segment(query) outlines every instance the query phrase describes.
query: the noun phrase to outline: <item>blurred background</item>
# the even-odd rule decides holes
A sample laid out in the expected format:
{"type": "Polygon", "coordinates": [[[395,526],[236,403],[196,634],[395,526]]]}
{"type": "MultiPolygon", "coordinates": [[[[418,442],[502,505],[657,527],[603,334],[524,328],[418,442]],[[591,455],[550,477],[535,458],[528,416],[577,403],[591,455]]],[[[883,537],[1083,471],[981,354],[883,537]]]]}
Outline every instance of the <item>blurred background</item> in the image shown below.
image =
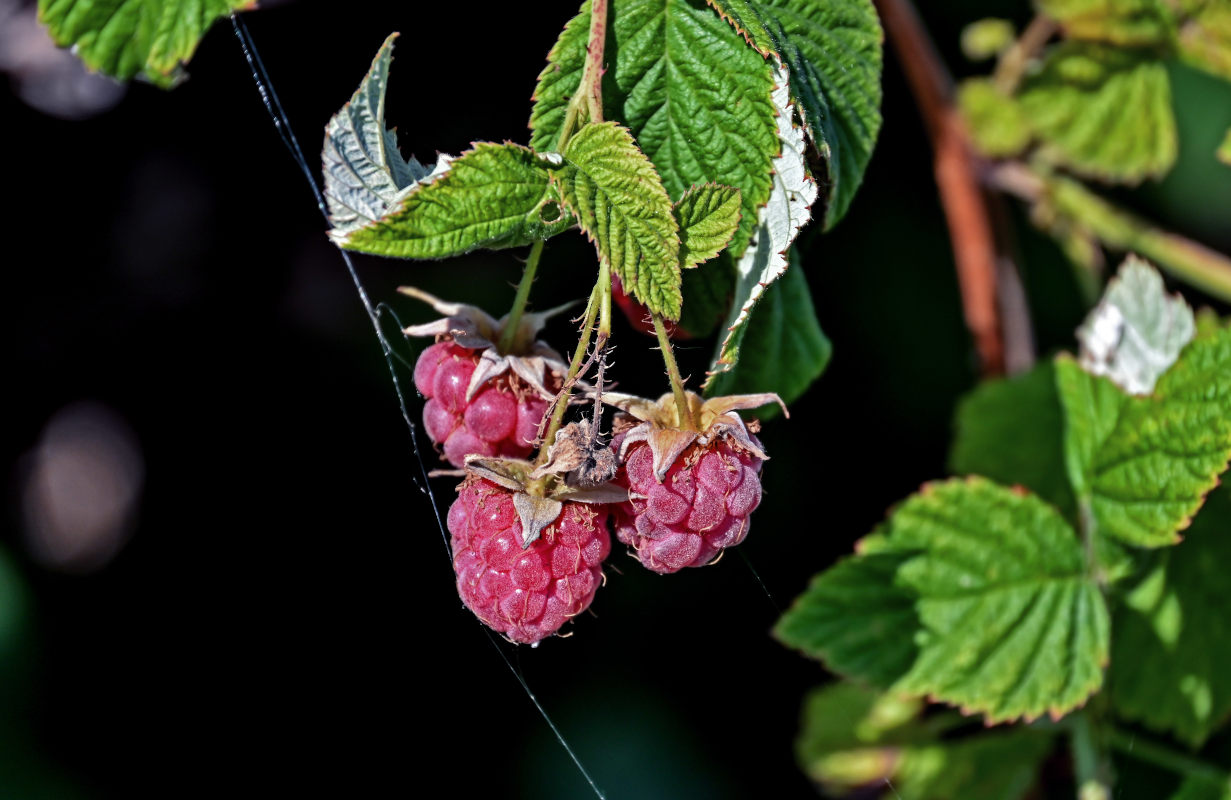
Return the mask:
{"type": "MultiPolygon", "coordinates": [[[[171,93],[87,75],[45,38],[26,0],[0,0],[0,115],[9,131],[7,288],[3,294],[9,417],[2,429],[6,509],[0,551],[0,797],[194,796],[223,790],[416,791],[428,775],[466,796],[585,797],[586,786],[475,619],[461,607],[430,503],[411,480],[418,469],[379,348],[306,186],[265,113],[229,24],[219,24],[203,41],[186,83],[171,93]]],[[[617,546],[591,615],[535,650],[501,645],[610,798],[809,796],[813,791],[794,763],[791,749],[802,694],[827,678],[820,666],[781,647],[766,634],[783,606],[923,481],[944,475],[952,408],[977,379],[922,126],[892,54],[886,53],[884,127],[861,193],[833,233],[804,237],[804,263],[820,319],[836,348],[830,369],[784,420],[766,425],[765,497],[747,542],[714,567],[663,578],[642,569],[617,546]]],[[[472,139],[524,141],[534,79],[577,0],[533,5],[367,2],[347,5],[301,0],[268,4],[245,19],[314,167],[326,119],[349,98],[385,35],[400,30],[387,108],[406,155],[463,151],[472,139]]],[[[1231,122],[1231,87],[1177,65],[1172,76],[1180,129],[1180,162],[1164,182],[1117,194],[1119,201],[1224,252],[1231,250],[1231,171],[1209,157],[1231,122]]],[[[521,269],[513,250],[435,264],[356,259],[367,290],[411,323],[432,315],[393,290],[404,282],[503,314],[521,269]]],[[[1070,266],[1015,208],[1017,246],[1041,353],[1068,346],[1085,310],[1070,266]]],[[[964,62],[957,45],[962,25],[987,15],[1029,20],[1026,2],[951,0],[919,4],[933,37],[958,76],[986,70],[964,62]]],[[[594,269],[593,249],[574,233],[550,242],[532,301],[539,309],[585,295],[594,269]]],[[[657,352],[618,318],[615,372],[623,390],[655,395],[665,387],[657,352]]],[[[683,343],[682,369],[701,376],[711,344],[683,343]]],[[[546,334],[562,350],[575,340],[566,320],[546,334]]],[[[452,501],[452,480],[432,484],[443,507],[452,501]]]]}

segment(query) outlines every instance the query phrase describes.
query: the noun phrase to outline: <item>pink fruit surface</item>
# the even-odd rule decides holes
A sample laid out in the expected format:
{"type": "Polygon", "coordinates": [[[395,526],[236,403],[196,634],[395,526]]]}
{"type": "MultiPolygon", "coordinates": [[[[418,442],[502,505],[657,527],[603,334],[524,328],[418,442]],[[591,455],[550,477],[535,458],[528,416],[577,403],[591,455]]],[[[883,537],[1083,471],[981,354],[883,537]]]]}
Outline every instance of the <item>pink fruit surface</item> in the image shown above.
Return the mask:
{"type": "Polygon", "coordinates": [[[558,631],[567,621],[589,607],[602,580],[601,565],[611,550],[605,507],[565,501],[559,516],[528,548],[522,548],[522,526],[513,504],[513,493],[488,480],[471,477],[463,483],[448,515],[457,585],[463,603],[487,625],[516,643],[534,644],[558,631]]]}
{"type": "Polygon", "coordinates": [[[761,500],[760,459],[721,438],[710,444],[691,447],[668,469],[662,482],[657,481],[653,472],[651,448],[644,442],[632,443],[625,455],[625,463],[616,481],[628,488],[631,496],[627,502],[614,507],[612,512],[618,540],[632,546],[643,566],[660,573],[671,573],[687,567],[703,566],[714,560],[723,549],[741,543],[749,531],[749,516],[761,500]]]}
{"type": "Polygon", "coordinates": [[[464,467],[466,454],[525,458],[532,451],[538,425],[547,407],[547,401],[515,376],[508,374],[502,375],[484,384],[470,400],[465,399],[481,351],[465,348],[450,341],[442,341],[425,348],[415,365],[414,379],[417,389],[427,399],[423,412],[424,427],[433,443],[442,448],[447,461],[459,468],[464,467]]]}

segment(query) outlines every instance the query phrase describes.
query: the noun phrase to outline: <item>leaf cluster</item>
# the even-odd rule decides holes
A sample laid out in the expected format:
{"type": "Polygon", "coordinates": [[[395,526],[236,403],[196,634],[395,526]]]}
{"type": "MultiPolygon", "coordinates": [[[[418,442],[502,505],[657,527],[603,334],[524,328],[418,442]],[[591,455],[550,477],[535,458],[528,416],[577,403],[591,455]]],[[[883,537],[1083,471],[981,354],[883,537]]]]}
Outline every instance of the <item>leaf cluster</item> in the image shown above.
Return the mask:
{"type": "MultiPolygon", "coordinates": [[[[1216,486],[1231,457],[1231,327],[1209,316],[1196,318],[1182,300],[1167,295],[1156,271],[1132,258],[1079,331],[1079,355],[1062,355],[1019,377],[984,384],[957,411],[951,466],[961,477],[929,484],[892,510],[883,525],[858,543],[855,554],[818,575],[774,629],[781,641],[823,661],[832,671],[890,697],[950,704],[991,724],[1065,717],[1102,689],[1099,708],[1198,746],[1231,715],[1231,674],[1223,668],[1231,652],[1231,609],[1219,566],[1231,532],[1231,492],[1216,486]]],[[[845,744],[824,747],[818,781],[831,781],[845,744]]],[[[1036,752],[1024,743],[1018,753],[997,756],[1005,770],[1037,763],[1036,752]]],[[[907,794],[921,797],[964,796],[925,787],[907,794]]],[[[1028,783],[981,797],[1020,797],[1028,783]]],[[[909,783],[903,762],[886,773],[909,783]]],[[[1020,736],[1047,737],[1051,728],[1031,728],[1020,736]]]]}

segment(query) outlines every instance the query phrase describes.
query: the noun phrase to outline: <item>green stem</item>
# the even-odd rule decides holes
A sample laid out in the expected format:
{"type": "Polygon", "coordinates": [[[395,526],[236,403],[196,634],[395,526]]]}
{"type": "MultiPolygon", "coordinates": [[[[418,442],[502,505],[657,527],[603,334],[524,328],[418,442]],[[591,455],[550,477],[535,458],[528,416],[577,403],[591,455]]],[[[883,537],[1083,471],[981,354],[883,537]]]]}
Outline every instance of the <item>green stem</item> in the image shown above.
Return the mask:
{"type": "Polygon", "coordinates": [[[600,297],[598,334],[602,338],[609,338],[611,331],[611,317],[612,283],[609,264],[604,260],[600,260],[600,272],[599,277],[600,297]]]}
{"type": "Polygon", "coordinates": [[[564,416],[567,410],[573,382],[586,358],[596,317],[599,309],[601,292],[601,280],[594,286],[585,311],[580,337],[564,381],[538,455],[536,463],[540,465],[546,462],[548,452],[563,422],[564,416]]]}
{"type": "Polygon", "coordinates": [[[587,54],[578,88],[570,100],[566,109],[566,115],[555,149],[562,153],[569,140],[577,128],[583,108],[587,113],[589,121],[596,122],[603,121],[601,92],[602,66],[605,48],[608,0],[592,0],[591,7],[587,54]]]}
{"type": "Polygon", "coordinates": [[[1110,767],[1099,739],[1100,730],[1096,730],[1095,725],[1088,713],[1083,712],[1073,716],[1070,731],[1070,741],[1080,800],[1109,800],[1111,796],[1111,784],[1110,767]]]}
{"type": "Polygon", "coordinates": [[[1080,224],[1104,244],[1112,249],[1135,252],[1153,261],[1176,277],[1224,301],[1231,302],[1231,258],[1189,239],[1161,229],[1103,199],[1078,182],[1049,173],[1045,169],[1012,162],[997,168],[992,181],[1000,189],[1016,195],[1028,201],[1049,203],[1056,213],[1080,224]]]}
{"type": "Polygon", "coordinates": [[[502,355],[509,353],[515,342],[518,330],[527,302],[544,246],[545,240],[537,240],[533,245],[530,252],[510,311],[506,318],[505,325],[497,345],[498,352],[502,355]]]}
{"type": "Polygon", "coordinates": [[[1114,749],[1137,760],[1155,765],[1181,775],[1199,777],[1215,781],[1224,782],[1228,780],[1228,771],[1207,762],[1132,733],[1110,727],[1107,732],[1107,742],[1114,749]]]}
{"type": "Polygon", "coordinates": [[[684,390],[684,386],[667,332],[661,315],[653,312],[651,315],[675,399],[680,426],[685,430],[697,430],[697,423],[694,419],[684,390]]]}

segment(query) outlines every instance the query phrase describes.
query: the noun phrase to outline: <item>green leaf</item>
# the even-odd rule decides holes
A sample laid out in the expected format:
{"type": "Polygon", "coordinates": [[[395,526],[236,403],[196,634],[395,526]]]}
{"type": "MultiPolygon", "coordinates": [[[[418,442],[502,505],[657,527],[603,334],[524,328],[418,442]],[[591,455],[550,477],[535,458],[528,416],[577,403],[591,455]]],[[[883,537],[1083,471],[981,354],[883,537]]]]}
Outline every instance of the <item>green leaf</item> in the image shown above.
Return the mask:
{"type": "Polygon", "coordinates": [[[1231,458],[1231,328],[1198,337],[1185,348],[1176,364],[1160,378],[1152,397],[1127,396],[1108,379],[1090,375],[1068,356],[1056,360],[1057,387],[1066,415],[1065,452],[1069,477],[1080,505],[1087,507],[1098,534],[1135,546],[1156,547],[1179,542],[1178,531],[1185,527],[1231,458]]]}
{"type": "MultiPolygon", "coordinates": [[[[823,332],[817,319],[802,266],[792,250],[792,265],[783,277],[767,290],[739,346],[756,356],[738,361],[733,370],[719,374],[706,388],[710,396],[765,392],[776,392],[787,405],[799,398],[824,371],[832,354],[832,345],[823,332]]],[[[776,405],[764,407],[763,419],[781,412],[776,405]]]]}
{"type": "Polygon", "coordinates": [[[768,42],[789,72],[791,93],[799,106],[809,138],[825,161],[827,170],[825,228],[832,227],[845,213],[859,185],[872,152],[881,122],[880,107],[883,33],[871,0],[738,0],[709,0],[710,4],[748,36],[751,43],[769,56],[768,42]]]}
{"type": "Polygon", "coordinates": [[[1224,488],[1213,491],[1179,546],[1148,554],[1146,576],[1130,591],[1113,618],[1113,657],[1108,679],[1113,706],[1119,714],[1198,747],[1231,715],[1231,672],[1226,668],[1231,659],[1231,595],[1226,590],[1226,567],[1231,558],[1231,490],[1224,488]]]}
{"type": "Polygon", "coordinates": [[[1040,11],[1061,23],[1067,38],[1107,42],[1129,46],[1143,46],[1167,43],[1174,34],[1176,22],[1170,8],[1160,0],[1037,0],[1040,11]]]}
{"type": "Polygon", "coordinates": [[[1177,38],[1180,57],[1188,63],[1226,80],[1231,80],[1231,5],[1223,0],[1197,0],[1187,4],[1191,13],[1180,21],[1177,38]]]}
{"type": "Polygon", "coordinates": [[[126,81],[139,74],[156,85],[169,89],[184,77],[182,66],[191,59],[202,36],[217,19],[255,6],[254,0],[38,0],[39,17],[59,46],[74,47],[76,53],[88,67],[126,81]]]}
{"type": "Polygon", "coordinates": [[[978,474],[1004,484],[1021,484],[1054,505],[1069,518],[1075,517],[1076,504],[1066,476],[1063,445],[1064,419],[1055,383],[1054,366],[1049,362],[1041,362],[1028,373],[1013,378],[984,382],[960,402],[955,417],[955,436],[949,458],[950,469],[957,474],[978,474]]]}
{"type": "Polygon", "coordinates": [[[1067,42],[1051,49],[1038,72],[1028,78],[1019,97],[1022,107],[1042,141],[1042,153],[1051,160],[1085,176],[1113,182],[1135,183],[1147,177],[1158,178],[1171,169],[1177,154],[1177,139],[1166,66],[1145,54],[1115,47],[1081,42],[1067,42]]]}
{"type": "Polygon", "coordinates": [[[1034,496],[1009,490],[981,478],[931,484],[896,508],[878,536],[864,542],[865,551],[874,550],[877,567],[869,569],[870,553],[853,558],[822,574],[778,623],[778,637],[824,659],[831,669],[881,685],[892,679],[890,689],[957,705],[967,713],[982,712],[989,724],[1048,713],[1056,717],[1080,705],[1101,683],[1109,646],[1107,609],[1097,584],[1088,576],[1083,551],[1071,526],[1050,506],[1034,496]],[[852,653],[851,643],[861,640],[869,650],[892,651],[894,656],[852,653]],[[842,588],[874,602],[834,598],[842,588]],[[913,598],[914,618],[902,606],[913,598]],[[912,659],[903,642],[918,650],[912,659]]]}
{"type": "Polygon", "coordinates": [[[1176,793],[1171,796],[1170,800],[1231,800],[1231,775],[1219,780],[1201,775],[1194,775],[1186,778],[1176,793]]]}
{"type": "MultiPolygon", "coordinates": [[[[693,185],[717,182],[741,191],[742,220],[730,247],[738,254],[744,251],[758,221],[758,209],[770,199],[772,160],[780,150],[771,96],[774,86],[770,65],[700,0],[612,0],[609,5],[603,90],[604,118],[625,124],[657,170],[671,198],[678,200],[693,185]]],[[[539,150],[555,150],[569,101],[579,85],[588,36],[589,2],[570,21],[548,56],[548,64],[539,77],[531,120],[531,145],[539,150]]]]}
{"type": "Polygon", "coordinates": [[[804,702],[802,729],[796,741],[796,757],[804,771],[830,796],[843,796],[866,788],[890,785],[900,800],[925,800],[977,798],[984,800],[1014,800],[1025,795],[1037,780],[1037,769],[1053,744],[1051,734],[1023,728],[941,741],[926,722],[919,720],[924,705],[919,701],[890,693],[882,694],[851,683],[841,682],[811,691],[804,702]]]}
{"type": "Polygon", "coordinates": [[[1231,167],[1231,129],[1228,129],[1227,133],[1216,152],[1216,156],[1218,160],[1231,167]]]}
{"type": "Polygon", "coordinates": [[[672,320],[679,320],[681,309],[680,240],[671,202],[652,164],[635,144],[628,130],[611,121],[587,125],[571,138],[563,156],[571,168],[560,172],[561,195],[589,237],[595,242],[601,259],[607,263],[625,286],[647,308],[672,320]]]}
{"type": "Polygon", "coordinates": [[[1014,99],[998,90],[990,79],[977,78],[964,81],[959,88],[958,103],[975,145],[982,153],[994,158],[1014,156],[1024,150],[1031,142],[1033,135],[1029,120],[1019,103],[1014,99]]]}
{"type": "Polygon", "coordinates": [[[971,61],[983,61],[1000,55],[1011,47],[1017,35],[1014,24],[1010,20],[994,18],[985,18],[968,24],[961,32],[961,47],[964,55],[971,61]]]}
{"type": "Polygon", "coordinates": [[[1160,274],[1145,261],[1130,255],[1110,282],[1097,306],[1091,311],[1076,334],[1081,347],[1081,366],[1092,374],[1106,376],[1130,394],[1147,394],[1152,391],[1159,377],[1174,364],[1181,350],[1195,335],[1194,313],[1181,296],[1167,294],[1160,274]]]}
{"type": "Polygon", "coordinates": [[[740,218],[740,194],[738,189],[718,184],[708,184],[690,188],[673,206],[679,229],[681,267],[689,268],[714,258],[729,244],[739,224],[740,218]]]}
{"type": "Polygon", "coordinates": [[[811,208],[817,197],[818,187],[807,170],[804,154],[804,132],[793,124],[787,83],[783,79],[773,93],[775,107],[779,109],[777,122],[782,151],[774,160],[773,189],[768,202],[759,212],[755,238],[735,263],[737,279],[734,299],[724,325],[727,333],[717,345],[705,386],[707,391],[716,376],[733,368],[737,362],[740,346],[755,307],[768,287],[787,270],[790,247],[800,230],[811,219],[811,208]]]}
{"type": "Polygon", "coordinates": [[[918,657],[919,648],[915,640],[921,629],[914,593],[897,584],[896,575],[910,556],[891,552],[861,554],[841,561],[815,577],[808,588],[775,625],[774,634],[783,643],[823,662],[836,673],[857,678],[877,687],[887,688],[907,672],[918,657]]]}
{"type": "MultiPolygon", "coordinates": [[[[574,223],[564,209],[551,173],[556,166],[522,145],[477,142],[472,149],[447,163],[443,172],[439,165],[428,177],[401,190],[381,217],[371,220],[361,209],[354,209],[355,217],[329,233],[332,239],[342,248],[393,257],[435,260],[483,247],[495,249],[520,246],[555,235],[574,223]]],[[[327,170],[331,169],[326,150],[327,170]]]]}

